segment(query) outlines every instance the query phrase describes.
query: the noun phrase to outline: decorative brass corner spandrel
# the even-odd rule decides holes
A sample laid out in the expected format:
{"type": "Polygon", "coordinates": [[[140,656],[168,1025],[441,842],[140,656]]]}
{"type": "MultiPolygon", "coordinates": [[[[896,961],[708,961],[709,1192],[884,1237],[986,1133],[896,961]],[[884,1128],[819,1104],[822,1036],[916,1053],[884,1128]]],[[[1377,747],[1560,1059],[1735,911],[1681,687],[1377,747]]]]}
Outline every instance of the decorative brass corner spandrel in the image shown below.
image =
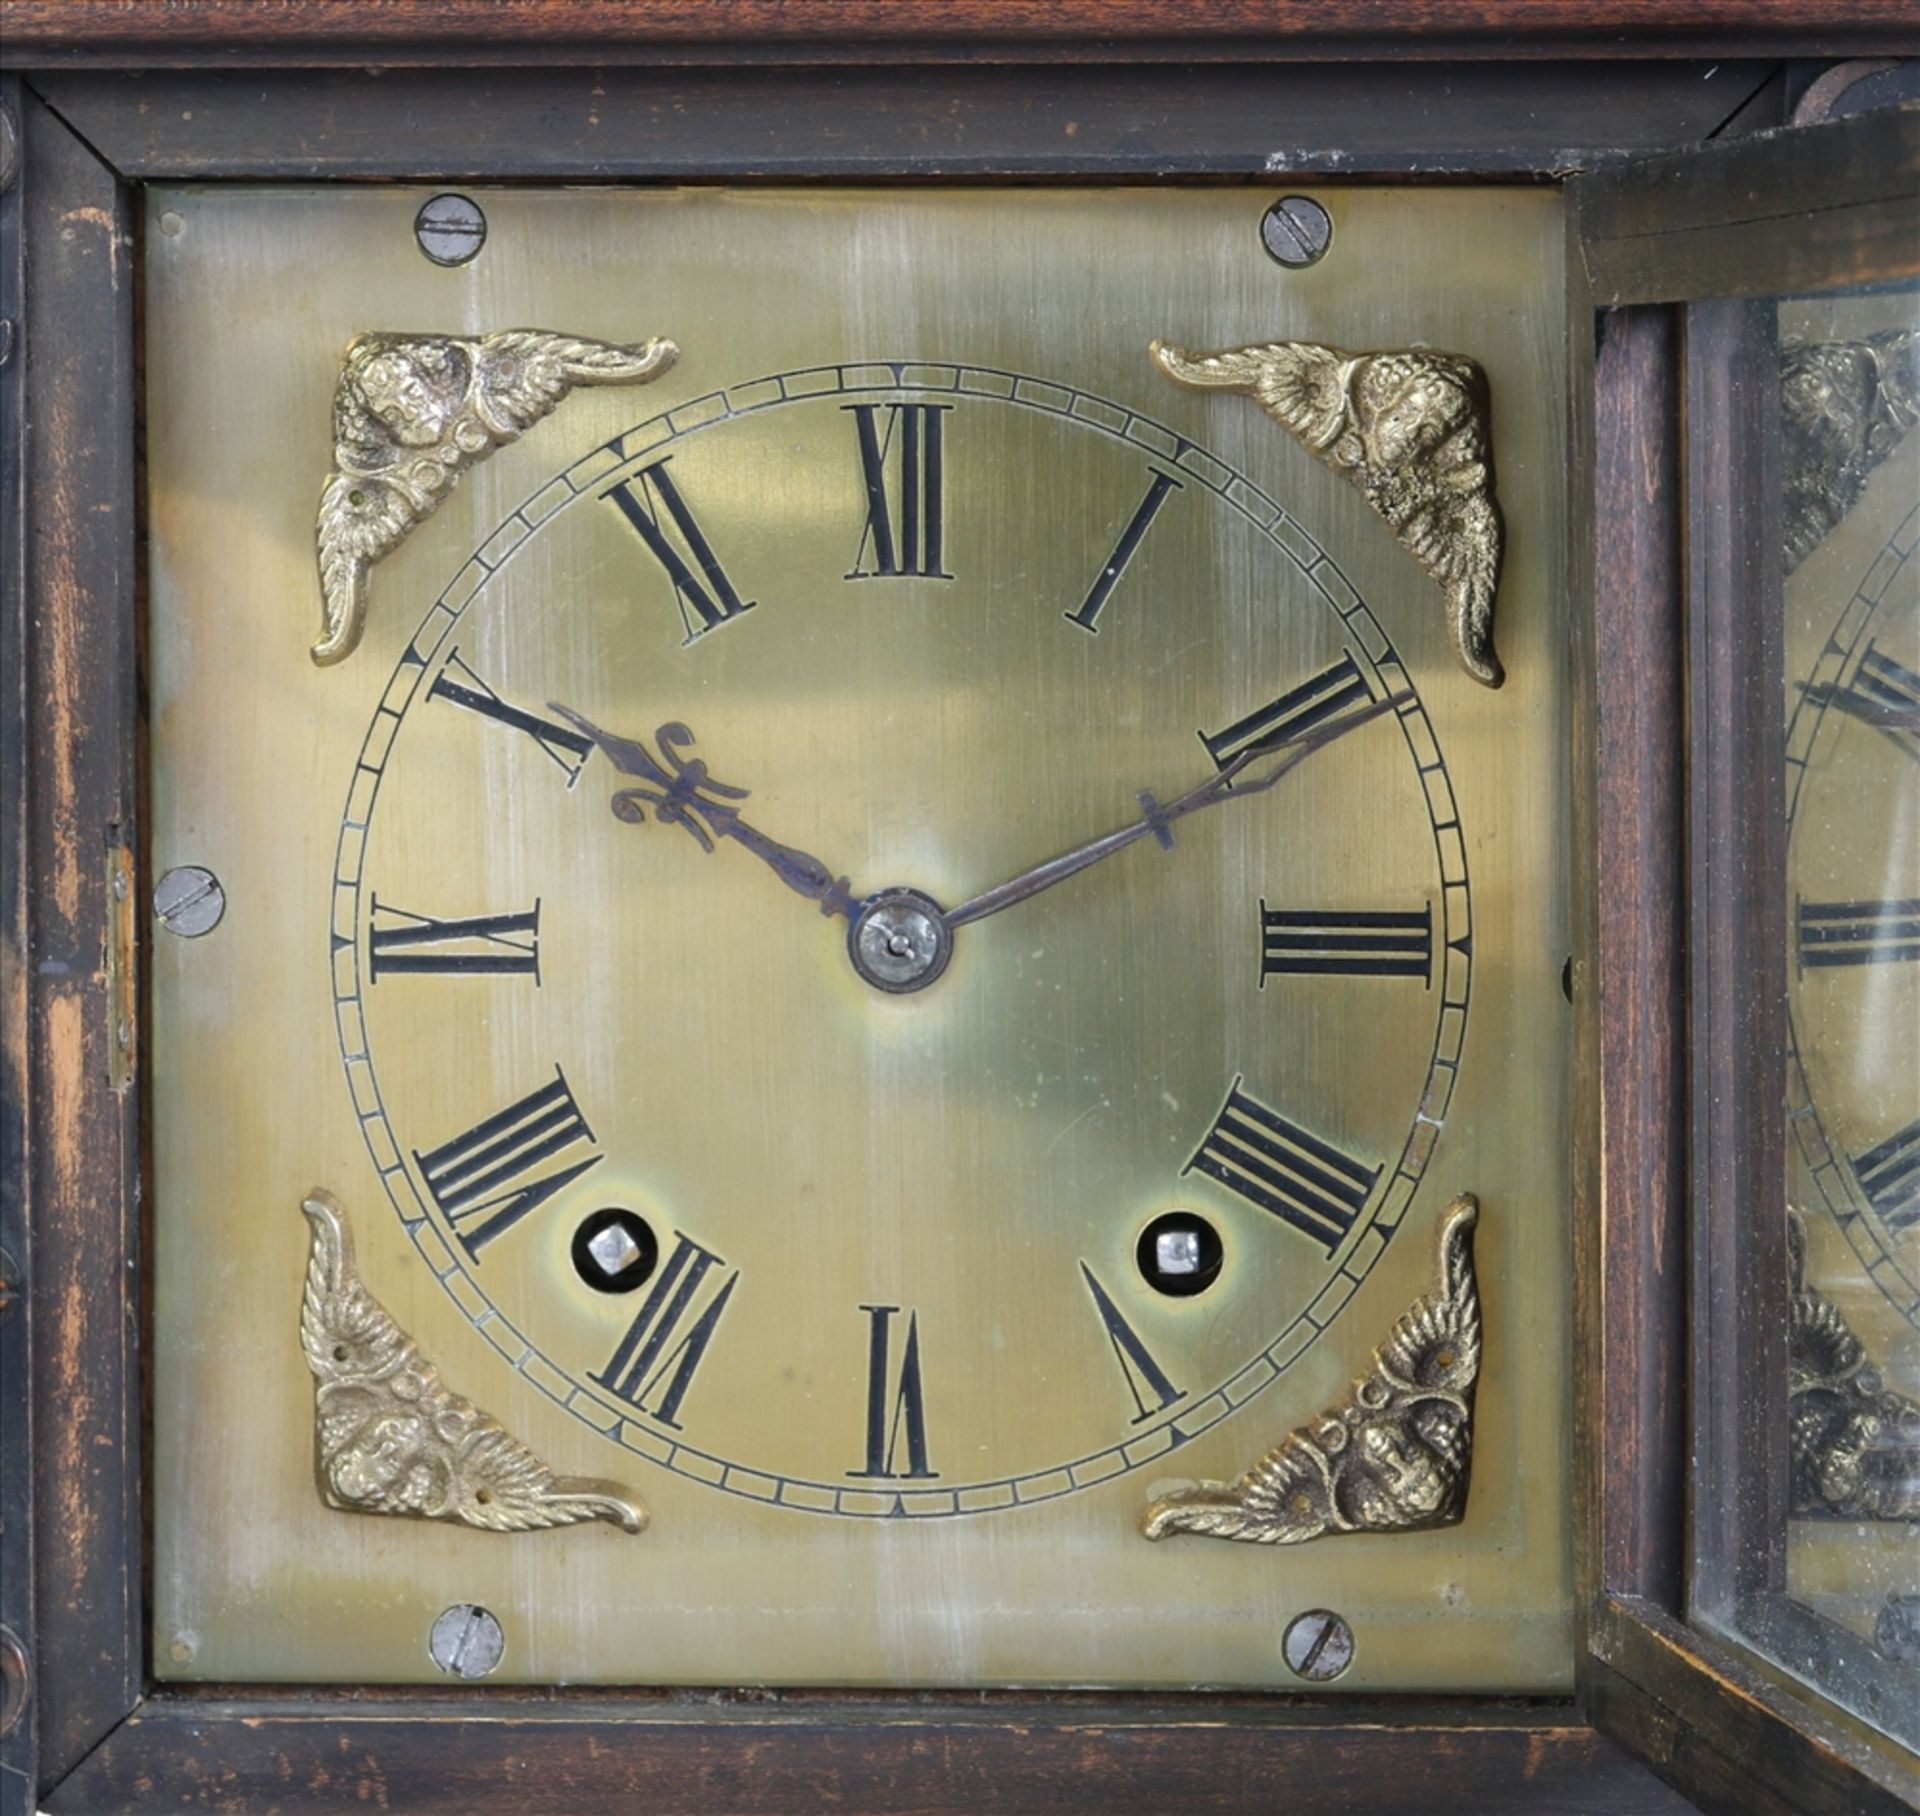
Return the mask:
{"type": "Polygon", "coordinates": [[[334,470],[322,489],[316,532],[324,633],[310,653],[318,665],[337,663],[356,649],[365,622],[368,567],[397,547],[438,506],[461,473],[553,412],[575,386],[645,383],[670,368],[678,353],[672,341],[657,338],[629,347],[531,329],[512,329],[475,338],[379,333],[360,335],[347,347],[333,402],[334,470]]]}
{"type": "Polygon", "coordinates": [[[1788,1212],[1790,1309],[1789,1390],[1790,1508],[1795,1517],[1887,1521],[1920,1521],[1920,1404],[1886,1387],[1879,1370],[1832,1300],[1806,1284],[1806,1233],[1798,1213],[1788,1212]]]}
{"type": "Polygon", "coordinates": [[[646,1508],[618,1483],[558,1476],[487,1414],[443,1386],[435,1368],[359,1281],[344,1213],[329,1193],[315,1189],[302,1204],[313,1234],[301,1319],[302,1348],[316,1381],[316,1431],[320,1482],[327,1505],[343,1510],[448,1520],[492,1531],[521,1531],[603,1519],[636,1534],[648,1523],[646,1508]]]}
{"type": "Polygon", "coordinates": [[[1360,489],[1400,542],[1444,592],[1450,641],[1467,672],[1487,686],[1498,687],[1505,677],[1491,640],[1494,608],[1504,548],[1504,523],[1495,497],[1489,393],[1482,367],[1464,356],[1419,350],[1354,353],[1314,342],[1275,342],[1201,355],[1155,340],[1149,354],[1165,376],[1188,388],[1229,390],[1253,395],[1267,413],[1316,458],[1360,489]]]}
{"type": "Polygon", "coordinates": [[[1410,1307],[1376,1351],[1372,1369],[1344,1401],[1295,1431],[1233,1484],[1209,1482],[1169,1494],[1147,1506],[1140,1527],[1149,1540],[1184,1533],[1270,1544],[1297,1544],[1329,1535],[1412,1531],[1455,1524],[1464,1517],[1469,1485],[1473,1400],[1481,1352],[1481,1326],[1472,1248],[1478,1200],[1463,1194],[1446,1206],[1438,1237],[1439,1290],[1410,1307]]]}
{"type": "Polygon", "coordinates": [[[1787,344],[1781,348],[1781,475],[1785,569],[1792,573],[1857,504],[1874,470],[1894,452],[1920,417],[1920,330],[1894,329],[1855,341],[1787,344]]]}

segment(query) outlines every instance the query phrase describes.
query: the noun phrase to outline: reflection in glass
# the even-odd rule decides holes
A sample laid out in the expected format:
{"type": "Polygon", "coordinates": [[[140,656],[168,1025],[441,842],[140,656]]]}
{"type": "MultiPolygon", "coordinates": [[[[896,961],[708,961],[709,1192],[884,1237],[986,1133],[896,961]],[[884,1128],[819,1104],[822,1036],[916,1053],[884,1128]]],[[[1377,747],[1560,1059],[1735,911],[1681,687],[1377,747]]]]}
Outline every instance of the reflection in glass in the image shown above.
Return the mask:
{"type": "Polygon", "coordinates": [[[1913,1746],[1920,1715],[1920,1288],[1920,558],[1920,312],[1912,289],[1784,300],[1778,307],[1786,745],[1788,1005],[1789,1495],[1785,1596],[1744,1621],[1759,1648],[1873,1725],[1913,1746]]]}

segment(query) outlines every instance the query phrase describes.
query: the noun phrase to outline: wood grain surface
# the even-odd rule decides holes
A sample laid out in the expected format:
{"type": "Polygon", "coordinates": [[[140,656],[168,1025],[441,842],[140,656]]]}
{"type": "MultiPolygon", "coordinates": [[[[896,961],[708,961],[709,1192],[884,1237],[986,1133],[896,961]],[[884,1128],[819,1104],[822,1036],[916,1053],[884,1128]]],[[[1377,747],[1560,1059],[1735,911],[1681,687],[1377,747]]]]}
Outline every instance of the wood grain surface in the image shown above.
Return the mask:
{"type": "Polygon", "coordinates": [[[1275,0],[882,0],[271,0],[7,0],[0,7],[0,45],[21,65],[88,54],[154,59],[209,50],[300,59],[335,52],[360,63],[414,56],[465,62],[503,48],[517,58],[726,53],[730,57],[814,55],[864,61],[900,54],[1023,60],[1047,54],[1113,58],[1179,46],[1186,55],[1351,55],[1383,50],[1411,58],[1455,55],[1465,48],[1511,56],[1686,56],[1748,40],[1759,55],[1896,55],[1920,40],[1910,0],[1853,0],[1813,7],[1796,0],[1325,0],[1310,6],[1275,0]]]}

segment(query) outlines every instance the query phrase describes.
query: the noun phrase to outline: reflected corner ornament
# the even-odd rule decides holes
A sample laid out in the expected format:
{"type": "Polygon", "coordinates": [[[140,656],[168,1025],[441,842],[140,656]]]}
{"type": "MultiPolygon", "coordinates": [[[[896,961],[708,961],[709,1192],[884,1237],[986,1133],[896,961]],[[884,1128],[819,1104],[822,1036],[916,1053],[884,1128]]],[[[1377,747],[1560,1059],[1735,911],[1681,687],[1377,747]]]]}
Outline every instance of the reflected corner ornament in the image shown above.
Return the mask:
{"type": "Polygon", "coordinates": [[[1376,1352],[1372,1371],[1356,1383],[1348,1399],[1294,1432],[1233,1484],[1209,1483],[1169,1494],[1147,1506],[1140,1529],[1150,1541],[1183,1532],[1267,1544],[1298,1544],[1327,1535],[1412,1531],[1456,1524],[1464,1517],[1469,1485],[1472,1411],[1481,1349],[1480,1313],[1471,1248],[1478,1199],[1464,1194],[1448,1203],[1438,1238],[1439,1290],[1408,1309],[1376,1352]]]}
{"type": "Polygon", "coordinates": [[[512,329],[475,338],[377,333],[357,336],[346,349],[333,404],[334,471],[323,486],[315,534],[323,604],[323,635],[310,652],[316,665],[336,664],[357,648],[365,618],[368,567],[398,546],[439,504],[460,474],[555,410],[574,386],[642,383],[666,371],[678,355],[674,343],[657,337],[632,348],[532,329],[512,329]]]}
{"type": "Polygon", "coordinates": [[[1482,367],[1464,356],[1418,350],[1355,353],[1313,342],[1278,342],[1198,355],[1157,339],[1148,351],[1163,375],[1190,389],[1228,389],[1252,395],[1272,418],[1321,462],[1359,488],[1399,541],[1444,592],[1450,640],[1466,672],[1489,687],[1500,687],[1505,675],[1491,641],[1494,606],[1504,547],[1504,524],[1495,496],[1488,385],[1482,367]]]}
{"type": "Polygon", "coordinates": [[[1880,1373],[1832,1300],[1806,1284],[1806,1234],[1798,1213],[1788,1211],[1790,1313],[1789,1382],[1790,1508],[1794,1517],[1890,1521],[1920,1521],[1920,1404],[1887,1388],[1880,1373]]]}
{"type": "Polygon", "coordinates": [[[1856,341],[1787,344],[1781,348],[1781,393],[1783,524],[1785,570],[1791,574],[1856,506],[1874,470],[1895,451],[1920,416],[1920,331],[1897,328],[1856,341]]]}
{"type": "Polygon", "coordinates": [[[316,1436],[323,1497],[335,1509],[446,1520],[492,1531],[522,1531],[603,1519],[638,1534],[648,1522],[646,1509],[618,1483],[557,1476],[486,1413],[442,1385],[436,1369],[360,1282],[342,1209],[329,1194],[316,1188],[301,1205],[313,1231],[301,1320],[301,1342],[316,1381],[316,1436]]]}

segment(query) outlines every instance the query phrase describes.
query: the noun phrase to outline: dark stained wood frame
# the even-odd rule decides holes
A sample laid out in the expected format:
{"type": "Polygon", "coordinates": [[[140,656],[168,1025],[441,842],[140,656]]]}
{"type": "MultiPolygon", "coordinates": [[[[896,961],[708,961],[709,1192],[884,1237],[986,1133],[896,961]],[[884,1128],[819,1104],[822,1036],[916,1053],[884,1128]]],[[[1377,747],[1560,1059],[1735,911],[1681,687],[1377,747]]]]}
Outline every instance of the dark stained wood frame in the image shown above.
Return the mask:
{"type": "MultiPolygon", "coordinates": [[[[1624,759],[1606,744],[1607,699],[1617,692],[1622,736],[1638,736],[1669,849],[1611,845],[1603,816],[1595,861],[1663,868],[1662,887],[1686,880],[1664,920],[1627,908],[1614,930],[1650,988],[1634,1004],[1615,1006],[1602,983],[1600,1096],[1610,1106],[1616,1081],[1663,1136],[1658,1152],[1604,1109],[1595,1265],[1602,1295],[1586,1307],[1603,1364],[1601,1425],[1597,1519],[1586,1585],[1592,1597],[1582,1703],[1596,1721],[1708,1807],[1754,1813],[1895,1811],[1920,1805],[1920,1781],[1737,1647],[1688,1623],[1809,1638],[1814,1617],[1784,1595],[1786,1266],[1783,1204],[1785,1003],[1776,979],[1785,949],[1780,573],[1775,435],[1778,360],[1767,299],[1783,292],[1920,278],[1920,107],[1910,107],[1662,155],[1583,175],[1569,183],[1581,273],[1603,325],[1595,512],[1636,526],[1615,562],[1598,561],[1593,618],[1602,727],[1597,798],[1617,798],[1624,759]],[[1603,372],[1619,335],[1639,358],[1635,376],[1609,385],[1603,372]],[[1616,1136],[1629,1164],[1657,1159],[1660,1176],[1614,1172],[1616,1136]],[[1669,665],[1657,689],[1631,679],[1647,659],[1669,665]]],[[[1601,883],[1597,948],[1607,962],[1610,888],[1601,883]]]]}
{"type": "MultiPolygon", "coordinates": [[[[1286,41],[1276,9],[1233,0],[1196,28],[1198,10],[1144,0],[1103,16],[1001,2],[973,9],[994,68],[944,67],[957,45],[901,27],[832,36],[818,21],[781,56],[761,38],[706,40],[689,6],[538,8],[550,68],[344,72],[254,66],[363,61],[369,35],[390,64],[485,64],[488,24],[527,8],[355,6],[343,27],[322,0],[279,8],[288,30],[247,33],[231,5],[191,3],[142,36],[142,10],[6,0],[4,99],[24,133],[23,176],[1,195],[0,315],[18,326],[0,373],[0,882],[5,1069],[0,1118],[0,1433],[0,1620],[28,1649],[26,1713],[0,1742],[0,1809],[331,1808],[359,1799],[417,1811],[595,1807],[626,1794],[660,1810],[1242,1808],[1314,1793],[1359,1811],[1655,1812],[1680,1806],[1614,1738],[1714,1809],[1895,1808],[1883,1772],[1679,1620],[1685,1471],[1686,1086],[1680,316],[1641,191],[1687,180],[1648,161],[1578,183],[1570,254],[1579,717],[1572,858],[1582,921],[1575,970],[1580,1084],[1593,1104],[1577,1159],[1579,1592],[1589,1631],[1576,1703],[1224,1696],[652,1694],[156,1688],[145,1673],[138,1095],[115,1087],[117,1030],[107,997],[114,850],[140,848],[135,185],[164,179],[1081,178],[1487,175],[1543,179],[1777,117],[1803,73],[1766,62],[1783,48],[1910,49],[1903,13],[1856,5],[1807,27],[1785,9],[1702,2],[1646,48],[1707,51],[1709,64],[1326,64],[1295,70],[1275,58],[1381,52],[1436,24],[1420,54],[1479,56],[1603,36],[1615,23],[1601,6],[1534,9],[1527,47],[1500,6],[1331,6],[1317,36],[1286,41]],[[577,68],[604,44],[659,67],[577,68]],[[644,13],[680,33],[624,31],[644,13]]],[[[1848,189],[1808,210],[1859,205],[1848,189]]]]}

